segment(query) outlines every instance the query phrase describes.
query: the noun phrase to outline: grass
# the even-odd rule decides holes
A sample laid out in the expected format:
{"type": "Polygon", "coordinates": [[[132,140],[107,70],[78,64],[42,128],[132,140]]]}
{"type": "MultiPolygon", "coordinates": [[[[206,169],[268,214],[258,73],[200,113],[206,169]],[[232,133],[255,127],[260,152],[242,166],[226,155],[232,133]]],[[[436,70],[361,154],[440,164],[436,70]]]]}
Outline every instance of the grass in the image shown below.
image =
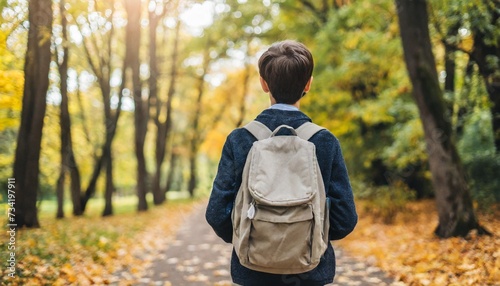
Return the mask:
{"type": "MultiPolygon", "coordinates": [[[[136,211],[138,199],[133,195],[128,196],[113,196],[113,210],[115,215],[131,213],[136,211]]],[[[55,216],[57,209],[57,201],[55,199],[44,200],[38,203],[39,216],[41,219],[53,216],[55,216]]],[[[85,216],[92,216],[96,217],[101,216],[102,210],[104,209],[105,201],[101,196],[90,200],[86,211],[85,216]]],[[[168,200],[176,203],[190,200],[188,196],[187,192],[170,192],[168,195],[168,200]]],[[[64,204],[64,211],[66,216],[71,216],[72,210],[72,205],[67,199],[64,204]]],[[[149,206],[153,206],[153,199],[151,194],[148,194],[147,199],[149,206]]],[[[0,212],[4,212],[7,208],[7,204],[0,204],[0,212]]]]}
{"type": "MultiPolygon", "coordinates": [[[[19,285],[56,285],[79,284],[106,284],[114,282],[132,284],[134,279],[140,278],[155,253],[167,244],[186,215],[199,200],[188,200],[184,199],[172,200],[161,206],[151,207],[149,211],[137,213],[136,208],[136,197],[117,197],[114,201],[114,216],[100,217],[105,202],[93,198],[85,215],[81,217],[71,217],[71,205],[64,206],[68,218],[55,219],[56,203],[52,201],[42,201],[39,217],[42,228],[34,229],[19,229],[16,234],[16,279],[9,279],[6,264],[9,254],[8,247],[9,237],[7,231],[0,233],[0,261],[2,267],[0,284],[19,285]],[[120,278],[115,274],[124,271],[130,273],[128,281],[120,278]]],[[[6,205],[2,205],[2,209],[5,214],[6,205]]]]}

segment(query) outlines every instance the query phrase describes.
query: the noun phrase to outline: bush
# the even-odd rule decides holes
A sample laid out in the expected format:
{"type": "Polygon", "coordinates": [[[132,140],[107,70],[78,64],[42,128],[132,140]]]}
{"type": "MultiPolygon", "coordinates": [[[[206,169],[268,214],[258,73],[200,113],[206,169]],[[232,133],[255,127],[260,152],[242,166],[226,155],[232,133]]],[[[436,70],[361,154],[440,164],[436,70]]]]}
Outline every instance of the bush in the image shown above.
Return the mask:
{"type": "Polygon", "coordinates": [[[468,174],[471,188],[471,194],[474,200],[478,202],[479,208],[484,210],[489,208],[496,202],[500,202],[500,178],[499,174],[500,166],[500,155],[490,155],[486,154],[484,155],[474,157],[464,163],[464,166],[468,174]]]}
{"type": "Polygon", "coordinates": [[[355,193],[357,198],[368,201],[364,206],[366,211],[372,214],[386,224],[393,224],[398,213],[405,210],[408,202],[415,199],[415,192],[407,187],[403,182],[398,181],[391,185],[372,187],[367,187],[360,183],[356,183],[355,186],[359,188],[355,193]]]}

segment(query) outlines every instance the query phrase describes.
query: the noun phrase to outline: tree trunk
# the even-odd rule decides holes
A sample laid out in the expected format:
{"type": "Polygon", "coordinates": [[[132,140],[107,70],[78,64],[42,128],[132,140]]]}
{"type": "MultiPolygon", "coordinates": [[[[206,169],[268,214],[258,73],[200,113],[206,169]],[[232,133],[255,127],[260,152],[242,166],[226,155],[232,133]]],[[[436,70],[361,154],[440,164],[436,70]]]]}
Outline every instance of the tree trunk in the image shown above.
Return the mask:
{"type": "Polygon", "coordinates": [[[177,148],[174,146],[172,149],[171,154],[166,182],[164,191],[165,195],[168,192],[172,190],[173,183],[177,168],[177,163],[179,156],[176,150],[177,148]]]}
{"type": "Polygon", "coordinates": [[[474,211],[465,174],[458,156],[455,145],[451,137],[451,125],[445,111],[445,106],[442,93],[439,84],[429,33],[427,7],[425,0],[396,0],[397,10],[405,60],[413,87],[412,95],[417,104],[424,130],[433,185],[435,190],[437,207],[439,218],[439,223],[435,233],[440,237],[465,236],[473,229],[484,230],[478,223],[474,211]]]}
{"type": "Polygon", "coordinates": [[[105,153],[110,151],[107,149],[106,145],[108,145],[107,139],[102,148],[103,152],[94,164],[94,166],[92,174],[90,180],[84,193],[81,198],[81,204],[82,214],[86,209],[87,204],[91,197],[95,194],[97,182],[99,176],[101,172],[103,166],[105,162],[105,153]]]}
{"type": "Polygon", "coordinates": [[[28,39],[24,70],[25,74],[21,120],[17,141],[13,176],[16,181],[16,187],[15,224],[19,227],[39,227],[37,212],[37,194],[39,187],[39,163],[43,125],[46,108],[46,96],[49,83],[48,75],[51,58],[50,43],[53,17],[51,0],[31,0],[29,4],[29,24],[28,39]]]}
{"type": "Polygon", "coordinates": [[[144,211],[148,209],[146,198],[147,190],[147,172],[144,151],[145,139],[147,132],[147,126],[149,114],[149,107],[142,97],[142,89],[140,75],[140,61],[139,56],[141,32],[140,22],[141,16],[141,0],[125,0],[125,7],[127,12],[126,43],[126,57],[128,65],[131,69],[132,81],[132,88],[135,107],[134,110],[134,131],[135,153],[137,161],[137,171],[136,175],[137,181],[138,211],[144,211]]]}
{"type": "MultiPolygon", "coordinates": [[[[114,137],[116,133],[117,122],[118,122],[121,112],[122,98],[122,92],[124,88],[124,76],[122,76],[122,83],[119,94],[119,98],[118,105],[115,111],[115,115],[113,117],[111,114],[107,115],[109,118],[106,125],[106,136],[105,141],[101,148],[102,149],[102,153],[95,163],[92,175],[86,190],[84,194],[81,198],[81,203],[82,213],[85,211],[87,203],[91,197],[95,194],[97,182],[98,179],[103,167],[106,166],[112,166],[112,163],[108,164],[108,162],[112,160],[112,150],[111,148],[114,137]]],[[[106,185],[111,186],[110,188],[106,187],[106,191],[110,191],[114,190],[113,179],[108,176],[112,176],[112,171],[106,171],[107,176],[106,180],[107,181],[106,185]]],[[[105,202],[108,204],[109,202],[105,202]]]]}
{"type": "MultiPolygon", "coordinates": [[[[245,118],[246,112],[246,101],[249,88],[250,70],[250,66],[249,64],[245,64],[244,74],[242,95],[240,103],[239,117],[237,121],[236,126],[237,128],[242,126],[245,118]]],[[[247,46],[248,48],[249,44],[247,41],[247,46]]]]}
{"type": "Polygon", "coordinates": [[[197,185],[197,155],[198,151],[193,148],[192,148],[190,153],[189,160],[189,168],[190,174],[188,184],[188,191],[191,198],[193,198],[195,194],[195,192],[197,185]]]}
{"type": "Polygon", "coordinates": [[[189,163],[189,168],[190,172],[188,186],[188,191],[191,197],[194,197],[194,193],[197,185],[197,171],[196,160],[198,155],[199,145],[201,144],[202,132],[199,125],[200,119],[202,112],[202,104],[203,98],[205,91],[205,75],[207,74],[210,63],[210,58],[209,51],[211,44],[210,35],[208,37],[203,55],[203,62],[202,64],[203,74],[197,77],[197,95],[195,105],[194,116],[192,126],[192,130],[190,146],[189,163]]]}
{"type": "Polygon", "coordinates": [[[162,167],[164,160],[166,148],[166,131],[161,124],[157,126],[156,138],[155,159],[155,173],[154,173],[152,185],[153,201],[155,205],[159,205],[166,201],[165,194],[161,188],[161,179],[162,167]]]}
{"type": "MultiPolygon", "coordinates": [[[[106,123],[106,136],[105,141],[101,148],[102,149],[102,153],[95,163],[94,166],[93,172],[84,195],[81,198],[81,208],[83,213],[90,198],[95,194],[97,182],[98,179],[103,167],[106,166],[113,166],[107,163],[112,160],[112,144],[116,131],[117,124],[119,117],[121,113],[122,95],[121,91],[125,88],[121,88],[119,94],[119,100],[118,105],[115,111],[115,116],[111,115],[111,112],[105,112],[107,118],[106,123]]],[[[113,179],[107,175],[112,176],[112,171],[106,171],[107,176],[106,181],[107,181],[106,186],[112,186],[110,188],[106,187],[106,191],[110,191],[114,190],[113,179]]]]}
{"type": "MultiPolygon", "coordinates": [[[[178,54],[180,25],[180,21],[178,21],[175,32],[172,54],[171,55],[170,80],[165,110],[166,114],[164,122],[160,120],[162,107],[161,106],[161,101],[158,99],[156,91],[154,95],[156,99],[156,114],[155,123],[157,127],[156,147],[155,151],[156,167],[153,185],[153,192],[154,204],[158,205],[162,203],[166,200],[166,193],[160,186],[162,167],[165,158],[167,143],[167,139],[170,134],[172,123],[172,103],[176,90],[176,85],[178,70],[178,54]]],[[[157,77],[152,80],[157,81],[157,77]]]]}
{"type": "Polygon", "coordinates": [[[104,108],[105,114],[106,138],[110,138],[109,143],[105,142],[105,147],[107,150],[103,152],[103,162],[106,169],[105,172],[105,188],[104,192],[105,202],[105,208],[103,209],[102,216],[109,216],[113,214],[112,207],[112,195],[115,190],[113,176],[113,170],[112,141],[114,137],[115,131],[118,122],[113,122],[113,116],[111,110],[110,98],[111,92],[111,87],[108,79],[105,84],[103,84],[104,89],[103,94],[104,108]]]}
{"type": "Polygon", "coordinates": [[[200,141],[200,137],[199,122],[201,115],[201,108],[202,100],[204,92],[204,77],[200,76],[198,80],[198,93],[195,107],[193,123],[189,157],[189,172],[188,191],[191,197],[194,197],[194,193],[197,185],[197,171],[196,160],[198,153],[200,141]]]}
{"type": "Polygon", "coordinates": [[[58,65],[60,76],[60,90],[61,94],[60,115],[61,137],[61,168],[56,191],[58,199],[58,208],[57,217],[60,218],[64,217],[63,206],[63,201],[59,202],[59,200],[63,200],[64,196],[64,185],[66,173],[70,171],[71,187],[71,195],[73,206],[73,213],[76,217],[82,214],[81,206],[80,202],[81,190],[80,174],[78,168],[74,155],[72,145],[71,124],[71,120],[69,112],[68,93],[67,85],[69,53],[67,31],[67,23],[65,7],[65,1],[61,0],[59,5],[60,9],[63,42],[62,57],[62,62],[58,65]]]}
{"type": "Polygon", "coordinates": [[[111,157],[111,154],[107,154],[108,158],[106,161],[106,172],[105,193],[104,197],[105,199],[105,206],[103,210],[102,215],[104,217],[113,215],[112,197],[115,190],[113,180],[113,161],[111,157]]]}
{"type": "Polygon", "coordinates": [[[149,67],[150,75],[148,80],[149,90],[149,99],[152,105],[155,105],[156,114],[153,118],[157,129],[156,135],[155,156],[155,172],[153,176],[152,187],[153,201],[155,205],[159,205],[165,201],[165,198],[160,195],[161,189],[160,190],[161,170],[163,160],[161,159],[164,155],[164,149],[161,149],[161,146],[164,146],[166,142],[161,140],[164,138],[163,129],[160,124],[159,117],[161,110],[161,104],[158,95],[158,77],[159,73],[158,71],[157,40],[157,29],[159,21],[159,17],[154,10],[148,12],[149,20],[149,67]]]}
{"type": "Polygon", "coordinates": [[[64,166],[61,166],[59,177],[57,181],[56,191],[57,203],[57,207],[56,218],[61,219],[59,218],[64,218],[64,195],[65,175],[64,166]]]}
{"type": "Polygon", "coordinates": [[[56,218],[64,218],[64,211],[63,207],[64,203],[64,193],[65,177],[67,169],[69,143],[68,129],[70,129],[69,120],[68,100],[67,91],[67,85],[68,59],[67,34],[66,28],[67,22],[65,16],[64,0],[60,0],[59,10],[61,18],[63,46],[62,62],[58,62],[58,56],[56,56],[56,61],[58,64],[58,68],[60,76],[60,87],[61,99],[60,110],[61,146],[60,151],[61,159],[60,172],[57,184],[56,195],[57,193],[57,206],[58,204],[56,218]]]}
{"type": "MultiPolygon", "coordinates": [[[[80,174],[75,158],[72,147],[71,146],[71,151],[69,155],[69,163],[71,183],[70,184],[71,196],[73,207],[73,215],[78,216],[82,215],[83,213],[81,205],[81,179],[80,174]]],[[[69,144],[72,146],[72,143],[69,144]]],[[[71,143],[71,138],[70,141],[71,143]]]]}

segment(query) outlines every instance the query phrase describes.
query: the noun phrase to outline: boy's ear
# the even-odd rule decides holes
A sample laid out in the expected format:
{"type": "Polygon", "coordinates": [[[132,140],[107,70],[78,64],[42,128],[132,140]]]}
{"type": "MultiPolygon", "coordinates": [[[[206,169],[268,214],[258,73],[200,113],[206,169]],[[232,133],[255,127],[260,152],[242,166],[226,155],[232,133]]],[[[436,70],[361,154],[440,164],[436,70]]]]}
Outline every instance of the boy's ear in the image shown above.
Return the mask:
{"type": "Polygon", "coordinates": [[[310,90],[313,79],[312,75],[311,77],[307,83],[306,84],[305,89],[304,87],[304,92],[306,92],[306,93],[310,91],[308,90],[310,90]]]}
{"type": "Polygon", "coordinates": [[[261,86],[264,92],[268,93],[269,92],[270,92],[267,82],[261,77],[260,76],[260,80],[261,86]]]}

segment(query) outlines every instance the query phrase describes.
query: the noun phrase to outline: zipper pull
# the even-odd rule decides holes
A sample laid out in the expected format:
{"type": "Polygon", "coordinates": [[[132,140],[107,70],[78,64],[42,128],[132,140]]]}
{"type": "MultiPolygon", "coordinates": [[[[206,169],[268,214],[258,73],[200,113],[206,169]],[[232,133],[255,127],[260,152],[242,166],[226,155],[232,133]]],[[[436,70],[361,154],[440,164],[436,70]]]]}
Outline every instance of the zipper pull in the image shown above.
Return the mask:
{"type": "Polygon", "coordinates": [[[255,217],[255,208],[254,204],[256,203],[252,202],[249,207],[247,211],[247,218],[252,219],[255,217]]]}

